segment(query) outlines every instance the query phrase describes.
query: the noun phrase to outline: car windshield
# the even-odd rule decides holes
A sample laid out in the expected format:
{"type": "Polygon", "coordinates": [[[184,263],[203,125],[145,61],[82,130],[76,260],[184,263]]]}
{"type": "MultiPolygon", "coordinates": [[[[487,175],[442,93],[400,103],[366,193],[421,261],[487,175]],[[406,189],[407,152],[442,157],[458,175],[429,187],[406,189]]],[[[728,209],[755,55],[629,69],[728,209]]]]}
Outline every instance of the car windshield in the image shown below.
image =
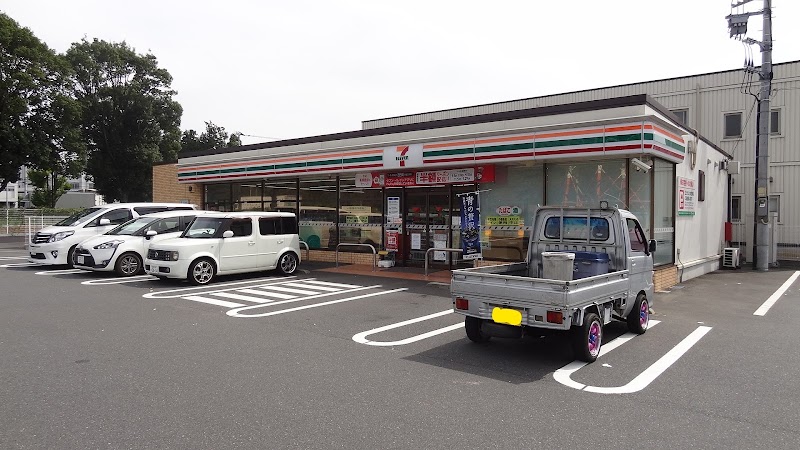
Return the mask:
{"type": "Polygon", "coordinates": [[[141,235],[144,228],[158,219],[143,217],[129,221],[118,226],[106,233],[108,235],[141,235]]]}
{"type": "Polygon", "coordinates": [[[186,238],[210,238],[214,237],[218,230],[223,226],[225,219],[221,218],[211,218],[197,217],[186,230],[182,236],[186,238]]]}
{"type": "Polygon", "coordinates": [[[100,210],[102,208],[88,208],[72,215],[67,218],[58,222],[53,226],[75,226],[79,224],[84,218],[100,210]]]}

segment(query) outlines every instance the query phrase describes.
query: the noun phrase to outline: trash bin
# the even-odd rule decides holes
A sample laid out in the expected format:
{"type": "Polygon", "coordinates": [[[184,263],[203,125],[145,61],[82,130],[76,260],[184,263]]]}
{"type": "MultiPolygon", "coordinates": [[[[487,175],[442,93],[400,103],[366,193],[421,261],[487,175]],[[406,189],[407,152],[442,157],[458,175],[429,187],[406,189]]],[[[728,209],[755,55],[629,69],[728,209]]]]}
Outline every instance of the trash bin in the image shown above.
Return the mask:
{"type": "Polygon", "coordinates": [[[569,281],[573,280],[574,263],[575,253],[565,252],[542,252],[542,277],[546,279],[569,281]]]}
{"type": "Polygon", "coordinates": [[[579,279],[608,273],[609,269],[610,258],[608,254],[600,252],[585,252],[579,251],[574,253],[574,272],[573,279],[579,279]]]}

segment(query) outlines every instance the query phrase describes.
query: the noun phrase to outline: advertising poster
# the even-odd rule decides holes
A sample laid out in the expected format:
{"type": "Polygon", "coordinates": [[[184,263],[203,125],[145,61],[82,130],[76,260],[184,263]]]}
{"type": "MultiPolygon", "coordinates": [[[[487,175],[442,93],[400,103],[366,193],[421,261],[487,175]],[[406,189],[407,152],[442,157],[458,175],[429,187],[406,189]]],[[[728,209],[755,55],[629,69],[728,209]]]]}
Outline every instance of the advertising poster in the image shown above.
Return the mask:
{"type": "Polygon", "coordinates": [[[477,259],[482,257],[481,251],[480,234],[480,218],[478,192],[460,195],[461,205],[461,226],[460,228],[463,253],[463,259],[477,259]]]}
{"type": "Polygon", "coordinates": [[[678,205],[677,216],[691,216],[695,215],[695,194],[696,190],[695,181],[692,179],[678,177],[678,181],[677,186],[678,190],[677,195],[678,205]]]}

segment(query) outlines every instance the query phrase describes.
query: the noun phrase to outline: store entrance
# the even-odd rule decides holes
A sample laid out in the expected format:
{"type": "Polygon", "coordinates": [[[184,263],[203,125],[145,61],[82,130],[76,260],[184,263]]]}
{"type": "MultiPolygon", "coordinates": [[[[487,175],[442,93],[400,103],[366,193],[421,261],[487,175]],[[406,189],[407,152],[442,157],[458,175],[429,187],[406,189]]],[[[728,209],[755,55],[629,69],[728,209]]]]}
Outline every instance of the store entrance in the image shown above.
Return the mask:
{"type": "MultiPolygon", "coordinates": [[[[448,248],[449,244],[450,216],[450,204],[449,191],[446,186],[439,188],[406,188],[405,229],[404,243],[407,243],[404,258],[408,266],[424,266],[426,253],[429,248],[448,248]]],[[[430,266],[447,264],[450,258],[443,252],[435,252],[430,257],[430,266]]]]}
{"type": "MultiPolygon", "coordinates": [[[[426,254],[429,248],[457,248],[461,245],[459,229],[460,219],[460,208],[457,194],[475,189],[473,184],[465,186],[443,186],[419,188],[405,187],[404,192],[404,218],[402,259],[407,266],[424,267],[426,254]]],[[[459,253],[440,251],[432,251],[429,257],[429,266],[440,269],[450,269],[471,266],[471,262],[462,261],[459,253]]]]}

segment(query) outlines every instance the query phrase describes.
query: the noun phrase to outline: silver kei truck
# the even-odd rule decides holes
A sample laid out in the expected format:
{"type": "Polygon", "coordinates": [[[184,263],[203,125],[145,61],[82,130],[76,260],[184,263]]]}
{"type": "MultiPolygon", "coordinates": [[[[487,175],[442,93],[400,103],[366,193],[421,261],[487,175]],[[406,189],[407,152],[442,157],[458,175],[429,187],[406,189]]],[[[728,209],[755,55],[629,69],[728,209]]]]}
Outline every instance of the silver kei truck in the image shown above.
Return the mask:
{"type": "Polygon", "coordinates": [[[615,319],[626,321],[630,331],[641,335],[647,330],[654,291],[652,254],[657,246],[654,240],[648,241],[636,217],[628,211],[615,208],[577,208],[541,207],[536,211],[526,262],[453,270],[451,280],[451,295],[455,312],[466,316],[465,325],[467,337],[474,342],[485,342],[492,337],[521,337],[526,334],[544,334],[555,329],[569,333],[576,358],[588,362],[597,360],[603,340],[603,327],[615,319]]]}

